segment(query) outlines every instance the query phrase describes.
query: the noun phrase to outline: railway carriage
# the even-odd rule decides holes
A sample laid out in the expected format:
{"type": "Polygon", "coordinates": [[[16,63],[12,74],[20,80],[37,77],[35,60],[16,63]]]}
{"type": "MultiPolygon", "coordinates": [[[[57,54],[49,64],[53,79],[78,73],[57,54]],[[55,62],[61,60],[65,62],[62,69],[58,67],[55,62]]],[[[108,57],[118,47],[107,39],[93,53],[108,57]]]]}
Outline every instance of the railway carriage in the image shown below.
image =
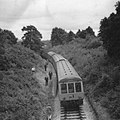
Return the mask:
{"type": "Polygon", "coordinates": [[[79,104],[83,102],[84,94],[83,87],[83,83],[81,78],[69,62],[69,61],[60,55],[53,52],[49,52],[48,54],[53,58],[56,65],[57,75],[57,85],[56,89],[58,89],[58,95],[60,100],[62,104],[65,104],[71,102],[79,103],[79,104]]]}

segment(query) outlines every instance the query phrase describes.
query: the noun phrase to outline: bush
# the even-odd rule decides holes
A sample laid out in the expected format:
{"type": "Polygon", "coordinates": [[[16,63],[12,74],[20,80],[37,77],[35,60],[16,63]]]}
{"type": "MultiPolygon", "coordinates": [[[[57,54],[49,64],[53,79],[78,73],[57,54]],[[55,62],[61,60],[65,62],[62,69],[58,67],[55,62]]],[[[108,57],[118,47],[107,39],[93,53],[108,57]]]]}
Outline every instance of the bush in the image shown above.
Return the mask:
{"type": "Polygon", "coordinates": [[[120,118],[120,101],[119,103],[120,99],[120,93],[118,92],[113,91],[115,90],[110,90],[106,95],[106,97],[102,98],[101,103],[102,106],[106,108],[107,108],[107,110],[110,114],[111,118],[118,119],[120,118]]]}
{"type": "Polygon", "coordinates": [[[89,49],[93,48],[94,49],[99,47],[103,44],[99,41],[90,41],[92,42],[88,44],[87,47],[89,49]]]}
{"type": "Polygon", "coordinates": [[[37,66],[41,67],[42,70],[43,66],[43,61],[40,56],[36,54],[32,51],[31,50],[19,45],[14,45],[7,48],[6,49],[5,53],[6,59],[10,62],[8,63],[10,67],[5,71],[0,71],[1,75],[0,84],[0,96],[1,94],[0,101],[0,120],[5,120],[3,119],[10,120],[32,120],[33,118],[37,120],[40,119],[41,119],[41,112],[43,108],[49,104],[48,97],[47,93],[42,88],[42,87],[37,79],[33,78],[33,74],[31,70],[31,69],[33,66],[37,67],[37,66]]]}
{"type": "Polygon", "coordinates": [[[99,97],[100,97],[106,94],[108,90],[109,92],[110,88],[111,90],[113,86],[112,80],[109,76],[105,74],[102,79],[103,80],[101,80],[95,85],[94,89],[94,93],[92,94],[96,97],[94,98],[99,97]]]}
{"type": "Polygon", "coordinates": [[[97,73],[91,72],[89,75],[87,83],[91,84],[95,84],[98,80],[98,78],[99,78],[97,73]]]}

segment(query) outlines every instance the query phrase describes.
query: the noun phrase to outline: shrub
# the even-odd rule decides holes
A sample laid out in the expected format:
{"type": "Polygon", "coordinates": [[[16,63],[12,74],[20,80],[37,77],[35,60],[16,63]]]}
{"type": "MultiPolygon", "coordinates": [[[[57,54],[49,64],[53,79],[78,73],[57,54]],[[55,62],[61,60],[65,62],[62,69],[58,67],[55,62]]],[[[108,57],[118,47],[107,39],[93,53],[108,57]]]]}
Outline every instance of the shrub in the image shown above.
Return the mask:
{"type": "Polygon", "coordinates": [[[1,94],[0,101],[0,120],[5,120],[3,119],[10,120],[32,120],[33,118],[33,116],[35,120],[41,119],[41,112],[44,106],[45,107],[49,103],[47,93],[45,92],[37,79],[33,78],[33,72],[32,74],[31,69],[34,65],[36,68],[39,64],[39,67],[43,68],[43,61],[40,56],[39,56],[36,54],[31,50],[19,45],[14,45],[6,49],[5,54],[5,55],[7,59],[9,62],[10,68],[5,71],[0,71],[1,75],[0,84],[0,96],[1,94]]]}
{"type": "Polygon", "coordinates": [[[93,48],[94,49],[99,47],[103,44],[99,41],[90,41],[92,42],[88,44],[87,47],[89,49],[93,48]]]}
{"type": "Polygon", "coordinates": [[[120,93],[118,92],[113,91],[115,90],[110,90],[106,95],[106,97],[103,97],[101,101],[101,105],[106,108],[107,108],[107,110],[110,114],[111,118],[117,119],[120,118],[120,101],[119,103],[120,99],[120,93]]]}

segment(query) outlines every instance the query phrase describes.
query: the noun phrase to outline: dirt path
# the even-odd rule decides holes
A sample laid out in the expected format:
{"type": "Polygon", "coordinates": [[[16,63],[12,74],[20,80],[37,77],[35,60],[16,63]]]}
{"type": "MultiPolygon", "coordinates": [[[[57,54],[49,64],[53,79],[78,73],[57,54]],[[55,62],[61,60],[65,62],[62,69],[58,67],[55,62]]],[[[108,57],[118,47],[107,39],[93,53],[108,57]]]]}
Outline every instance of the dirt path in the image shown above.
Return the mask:
{"type": "MultiPolygon", "coordinates": [[[[43,70],[44,69],[38,68],[36,69],[33,75],[36,79],[38,79],[40,84],[45,88],[47,88],[47,86],[45,86],[45,77],[48,77],[48,82],[51,83],[49,82],[53,80],[50,80],[49,75],[50,70],[53,74],[53,76],[55,76],[54,73],[55,73],[53,68],[51,64],[52,63],[49,63],[47,69],[47,71],[43,70]]],[[[49,85],[48,84],[48,86],[49,86],[49,85]]]]}
{"type": "Polygon", "coordinates": [[[52,84],[53,80],[53,79],[50,80],[49,74],[50,70],[52,73],[53,71],[53,76],[57,76],[54,74],[55,73],[53,68],[51,64],[52,63],[49,63],[47,69],[47,71],[46,71],[43,69],[39,67],[35,69],[35,71],[33,73],[33,77],[37,79],[39,82],[42,88],[42,90],[44,90],[48,98],[49,104],[43,108],[43,110],[41,114],[42,114],[43,118],[42,119],[46,120],[46,117],[49,117],[51,114],[53,110],[53,106],[52,108],[54,99],[52,95],[53,82],[52,84]],[[48,85],[46,86],[45,76],[46,77],[48,77],[48,85]]]}

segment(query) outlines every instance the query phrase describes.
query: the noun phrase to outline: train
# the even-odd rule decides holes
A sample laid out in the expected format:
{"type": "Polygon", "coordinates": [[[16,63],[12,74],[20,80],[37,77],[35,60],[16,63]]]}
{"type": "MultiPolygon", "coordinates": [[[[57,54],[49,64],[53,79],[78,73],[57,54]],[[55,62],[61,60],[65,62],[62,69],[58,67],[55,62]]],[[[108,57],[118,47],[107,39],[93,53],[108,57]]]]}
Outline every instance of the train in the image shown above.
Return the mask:
{"type": "Polygon", "coordinates": [[[51,51],[49,52],[45,55],[49,62],[51,62],[55,70],[57,78],[55,82],[54,80],[54,95],[57,96],[57,94],[62,105],[68,105],[72,103],[72,104],[75,103],[79,104],[83,104],[84,94],[83,83],[82,79],[75,70],[68,60],[59,54],[57,54],[54,52],[51,51]]]}

